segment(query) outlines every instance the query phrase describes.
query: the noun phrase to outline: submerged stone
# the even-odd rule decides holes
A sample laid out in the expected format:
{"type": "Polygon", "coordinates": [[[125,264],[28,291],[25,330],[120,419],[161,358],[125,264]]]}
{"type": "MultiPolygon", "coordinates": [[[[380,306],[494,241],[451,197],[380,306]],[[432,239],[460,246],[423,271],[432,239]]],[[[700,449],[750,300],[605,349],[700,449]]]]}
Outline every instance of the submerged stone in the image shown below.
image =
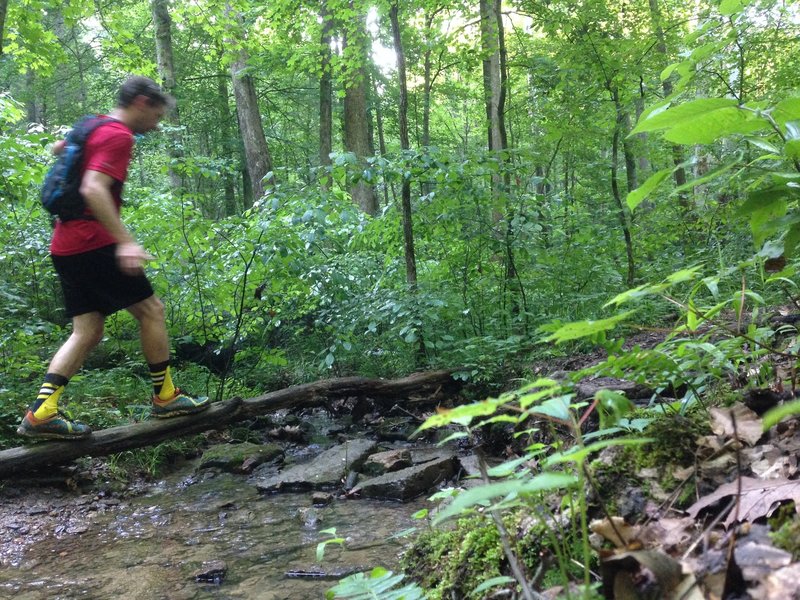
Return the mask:
{"type": "Polygon", "coordinates": [[[376,442],[364,439],[356,439],[333,447],[323,452],[309,462],[293,466],[276,475],[255,481],[256,488],[264,492],[328,490],[339,488],[343,486],[348,473],[359,470],[368,456],[373,452],[376,446],[376,442]]]}
{"type": "Polygon", "coordinates": [[[227,472],[245,473],[262,464],[283,459],[283,450],[275,444],[260,445],[246,442],[237,444],[221,444],[213,446],[204,452],[199,465],[198,469],[217,468],[227,472]]]}

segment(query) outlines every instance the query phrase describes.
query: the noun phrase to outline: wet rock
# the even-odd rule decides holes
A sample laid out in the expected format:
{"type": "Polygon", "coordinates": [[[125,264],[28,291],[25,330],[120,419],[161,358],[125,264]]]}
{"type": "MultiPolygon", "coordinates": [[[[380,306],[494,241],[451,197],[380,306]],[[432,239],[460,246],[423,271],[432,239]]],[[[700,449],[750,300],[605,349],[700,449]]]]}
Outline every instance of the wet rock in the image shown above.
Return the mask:
{"type": "Polygon", "coordinates": [[[332,494],[324,492],[314,492],[312,495],[312,504],[315,506],[324,506],[328,505],[332,502],[334,498],[332,494]]]}
{"type": "Polygon", "coordinates": [[[227,472],[240,473],[246,473],[258,466],[270,462],[282,460],[283,456],[283,451],[279,446],[271,444],[261,445],[250,443],[241,443],[239,444],[221,444],[213,446],[204,452],[198,468],[203,469],[215,467],[227,472]]]}
{"type": "Polygon", "coordinates": [[[194,579],[199,583],[206,583],[216,585],[221,585],[227,574],[227,564],[221,560],[216,560],[212,561],[204,562],[201,568],[194,575],[194,579]]]}
{"type": "Polygon", "coordinates": [[[274,476],[263,479],[254,479],[256,487],[263,492],[294,491],[329,490],[341,487],[346,473],[360,469],[366,459],[375,450],[376,444],[373,440],[357,439],[328,449],[309,462],[293,466],[274,476]]]}
{"type": "Polygon", "coordinates": [[[378,426],[375,433],[379,440],[395,441],[404,441],[410,439],[417,427],[417,423],[409,417],[394,417],[385,419],[378,426]]]}
{"type": "Polygon", "coordinates": [[[436,486],[454,476],[457,462],[455,456],[451,454],[400,470],[382,475],[362,482],[354,491],[364,497],[400,501],[404,502],[431,491],[436,486]]]}
{"type": "Polygon", "coordinates": [[[322,518],[314,507],[304,507],[299,509],[298,510],[298,517],[305,528],[310,529],[316,528],[322,518]]]}
{"type": "Polygon", "coordinates": [[[366,474],[376,476],[406,468],[412,466],[412,461],[411,452],[407,449],[396,449],[377,453],[370,456],[365,463],[362,470],[366,474]]]}

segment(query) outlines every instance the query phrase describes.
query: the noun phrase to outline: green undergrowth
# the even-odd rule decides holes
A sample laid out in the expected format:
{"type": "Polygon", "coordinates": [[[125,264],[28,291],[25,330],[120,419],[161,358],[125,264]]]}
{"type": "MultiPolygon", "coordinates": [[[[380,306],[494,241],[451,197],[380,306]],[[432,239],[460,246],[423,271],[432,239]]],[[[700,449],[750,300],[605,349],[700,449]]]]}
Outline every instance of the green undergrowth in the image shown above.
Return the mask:
{"type": "MultiPolygon", "coordinates": [[[[447,600],[454,598],[477,600],[488,597],[492,591],[479,588],[489,579],[506,577],[511,575],[498,530],[487,514],[477,513],[459,519],[451,526],[432,528],[419,534],[401,560],[402,571],[421,584],[429,600],[447,600]]],[[[504,513],[503,521],[515,550],[526,570],[529,581],[536,581],[538,586],[546,588],[580,578],[580,567],[572,567],[571,559],[580,559],[578,533],[568,527],[557,526],[551,517],[536,518],[523,509],[504,513]]]]}

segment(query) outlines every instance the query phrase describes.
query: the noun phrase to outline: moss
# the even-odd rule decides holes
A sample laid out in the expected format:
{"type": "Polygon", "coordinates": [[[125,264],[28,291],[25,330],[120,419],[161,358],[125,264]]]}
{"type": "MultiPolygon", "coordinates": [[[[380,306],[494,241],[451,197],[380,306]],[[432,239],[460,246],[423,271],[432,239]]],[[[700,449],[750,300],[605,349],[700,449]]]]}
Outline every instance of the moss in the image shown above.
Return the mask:
{"type": "Polygon", "coordinates": [[[791,553],[794,561],[800,560],[800,515],[797,514],[794,503],[790,503],[781,507],[774,516],[769,519],[769,523],[774,531],[769,535],[775,546],[791,553]]]}
{"type": "Polygon", "coordinates": [[[644,430],[643,435],[653,439],[653,442],[633,449],[636,457],[636,462],[639,467],[658,467],[662,468],[668,465],[683,467],[694,465],[697,447],[696,438],[711,433],[707,415],[699,410],[694,410],[685,415],[662,413],[644,430]]]}
{"type": "MultiPolygon", "coordinates": [[[[402,558],[402,570],[417,581],[426,591],[426,598],[434,600],[449,600],[453,598],[468,600],[481,600],[492,591],[477,594],[473,591],[483,582],[493,577],[511,574],[502,546],[498,531],[492,520],[486,514],[461,518],[455,525],[447,529],[433,529],[420,534],[402,558]]],[[[531,577],[541,569],[546,579],[563,585],[564,577],[580,577],[568,563],[562,572],[557,554],[550,545],[553,538],[539,519],[532,518],[527,510],[504,513],[503,520],[515,546],[515,550],[531,577]]],[[[560,546],[570,552],[580,552],[581,545],[576,532],[564,531],[566,538],[559,542],[560,546]]]]}

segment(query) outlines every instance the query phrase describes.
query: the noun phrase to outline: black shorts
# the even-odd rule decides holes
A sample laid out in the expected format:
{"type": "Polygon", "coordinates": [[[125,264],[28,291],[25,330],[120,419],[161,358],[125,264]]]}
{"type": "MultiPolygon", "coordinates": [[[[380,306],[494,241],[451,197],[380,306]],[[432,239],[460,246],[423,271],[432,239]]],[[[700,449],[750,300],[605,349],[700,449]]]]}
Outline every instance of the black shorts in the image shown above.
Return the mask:
{"type": "Polygon", "coordinates": [[[126,275],[118,268],[115,253],[116,246],[112,245],[81,254],[66,256],[50,255],[61,283],[65,300],[66,315],[70,317],[92,312],[99,312],[106,316],[144,300],[153,295],[153,289],[147,277],[143,274],[132,276],[126,275]]]}

